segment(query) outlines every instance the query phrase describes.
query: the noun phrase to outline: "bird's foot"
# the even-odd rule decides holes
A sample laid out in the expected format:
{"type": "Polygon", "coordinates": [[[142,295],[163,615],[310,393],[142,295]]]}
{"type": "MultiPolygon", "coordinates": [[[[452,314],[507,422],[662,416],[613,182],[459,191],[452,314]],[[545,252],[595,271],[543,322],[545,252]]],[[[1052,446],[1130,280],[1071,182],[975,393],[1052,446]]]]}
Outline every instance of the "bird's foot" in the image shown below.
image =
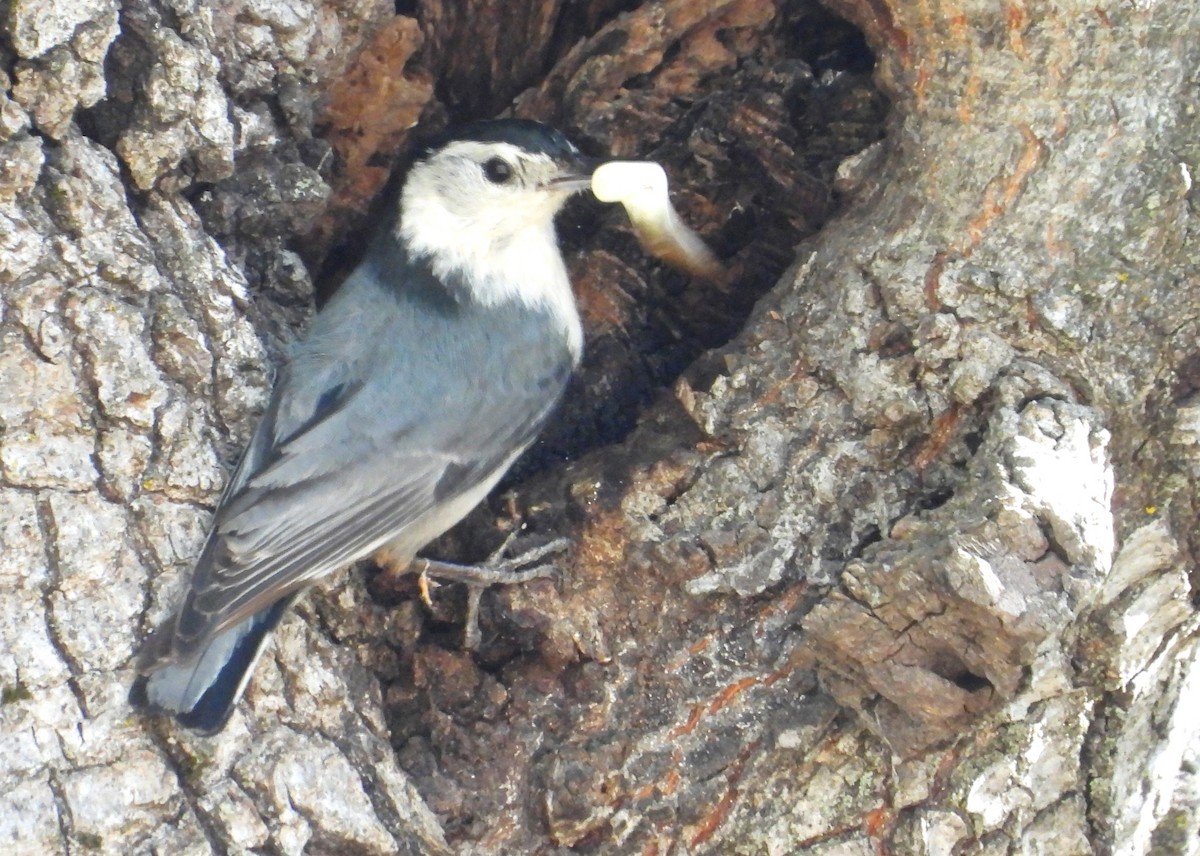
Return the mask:
{"type": "Polygon", "coordinates": [[[557,572],[556,565],[542,560],[565,551],[570,547],[570,539],[560,538],[511,558],[502,558],[515,536],[511,535],[480,565],[464,565],[423,558],[414,559],[409,569],[418,572],[421,595],[427,606],[432,607],[428,584],[429,577],[444,581],[466,585],[468,595],[464,634],[464,646],[469,650],[476,650],[481,639],[478,623],[479,604],[483,591],[492,586],[524,583],[536,579],[553,577],[557,572]]]}

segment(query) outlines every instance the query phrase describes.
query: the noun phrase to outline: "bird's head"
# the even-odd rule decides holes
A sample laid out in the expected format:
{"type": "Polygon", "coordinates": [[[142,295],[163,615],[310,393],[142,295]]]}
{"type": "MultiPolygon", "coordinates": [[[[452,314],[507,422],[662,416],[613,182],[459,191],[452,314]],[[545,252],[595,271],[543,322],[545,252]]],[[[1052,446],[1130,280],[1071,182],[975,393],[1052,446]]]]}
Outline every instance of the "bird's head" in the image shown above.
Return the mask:
{"type": "Polygon", "coordinates": [[[411,254],[429,258],[436,268],[503,275],[505,265],[536,261],[529,256],[547,248],[557,253],[552,218],[572,194],[589,187],[593,165],[560,133],[535,121],[507,119],[472,123],[451,130],[424,148],[409,171],[401,194],[399,236],[411,254]]]}

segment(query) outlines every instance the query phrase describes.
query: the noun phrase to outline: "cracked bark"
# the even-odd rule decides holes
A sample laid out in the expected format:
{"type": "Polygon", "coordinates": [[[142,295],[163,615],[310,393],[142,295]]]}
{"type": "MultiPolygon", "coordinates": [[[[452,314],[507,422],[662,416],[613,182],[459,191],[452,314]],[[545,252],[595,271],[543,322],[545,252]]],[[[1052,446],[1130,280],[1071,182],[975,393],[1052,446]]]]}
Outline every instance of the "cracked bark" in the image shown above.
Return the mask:
{"type": "Polygon", "coordinates": [[[412,19],[379,2],[268,2],[220,7],[100,0],[77,4],[11,3],[6,13],[0,131],[0,848],[13,853],[967,853],[1197,853],[1196,569],[1200,426],[1196,231],[1200,14],[1188,4],[829,4],[861,28],[877,59],[873,79],[891,102],[883,140],[874,141],[882,104],[829,16],[799,2],[524,3],[508,20],[526,22],[520,45],[493,36],[494,3],[423,4],[412,19]],[[663,160],[684,212],[740,271],[735,292],[683,281],[643,258],[617,212],[576,205],[562,227],[589,330],[590,359],[558,423],[499,499],[437,547],[448,559],[486,552],[510,520],[578,543],[560,581],[497,591],[484,604],[485,645],[474,656],[457,649],[460,598],[443,589],[431,613],[361,569],[321,588],[285,623],[227,731],[204,739],[131,715],[125,701],[133,651],[174,602],[229,463],[248,434],[285,341],[305,323],[313,287],[303,262],[345,265],[328,247],[347,241],[414,123],[502,108],[510,102],[601,151],[663,160]]]}

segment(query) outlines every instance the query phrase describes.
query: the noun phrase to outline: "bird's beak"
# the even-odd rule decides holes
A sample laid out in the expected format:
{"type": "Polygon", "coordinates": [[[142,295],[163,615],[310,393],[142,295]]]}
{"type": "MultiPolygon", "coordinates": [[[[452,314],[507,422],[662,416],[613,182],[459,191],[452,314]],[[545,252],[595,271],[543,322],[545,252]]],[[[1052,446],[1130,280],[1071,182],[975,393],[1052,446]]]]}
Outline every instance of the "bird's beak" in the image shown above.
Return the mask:
{"type": "Polygon", "coordinates": [[[603,162],[599,159],[589,158],[580,155],[575,155],[559,163],[560,171],[548,184],[547,188],[572,193],[591,189],[592,172],[603,162]]]}

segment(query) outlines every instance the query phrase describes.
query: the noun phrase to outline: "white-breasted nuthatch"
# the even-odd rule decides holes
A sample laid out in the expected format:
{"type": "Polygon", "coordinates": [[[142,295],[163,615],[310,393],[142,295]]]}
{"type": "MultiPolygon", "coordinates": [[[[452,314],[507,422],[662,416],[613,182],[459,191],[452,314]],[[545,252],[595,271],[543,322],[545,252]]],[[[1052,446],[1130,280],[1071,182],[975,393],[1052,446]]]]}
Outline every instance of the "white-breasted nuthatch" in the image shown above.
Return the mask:
{"type": "Polygon", "coordinates": [[[216,510],[215,518],[173,626],[166,629],[131,694],[134,703],[168,712],[189,727],[212,732],[224,726],[249,677],[267,636],[296,597],[318,579],[357,560],[382,553],[399,565],[466,515],[486,494],[540,431],[580,359],[583,332],[553,227],[553,217],[571,194],[589,187],[592,167],[560,133],[533,121],[501,120],[469,124],[449,133],[418,157],[407,176],[393,217],[369,246],[365,257],[317,316],[280,371],[264,415],[216,510]]]}

